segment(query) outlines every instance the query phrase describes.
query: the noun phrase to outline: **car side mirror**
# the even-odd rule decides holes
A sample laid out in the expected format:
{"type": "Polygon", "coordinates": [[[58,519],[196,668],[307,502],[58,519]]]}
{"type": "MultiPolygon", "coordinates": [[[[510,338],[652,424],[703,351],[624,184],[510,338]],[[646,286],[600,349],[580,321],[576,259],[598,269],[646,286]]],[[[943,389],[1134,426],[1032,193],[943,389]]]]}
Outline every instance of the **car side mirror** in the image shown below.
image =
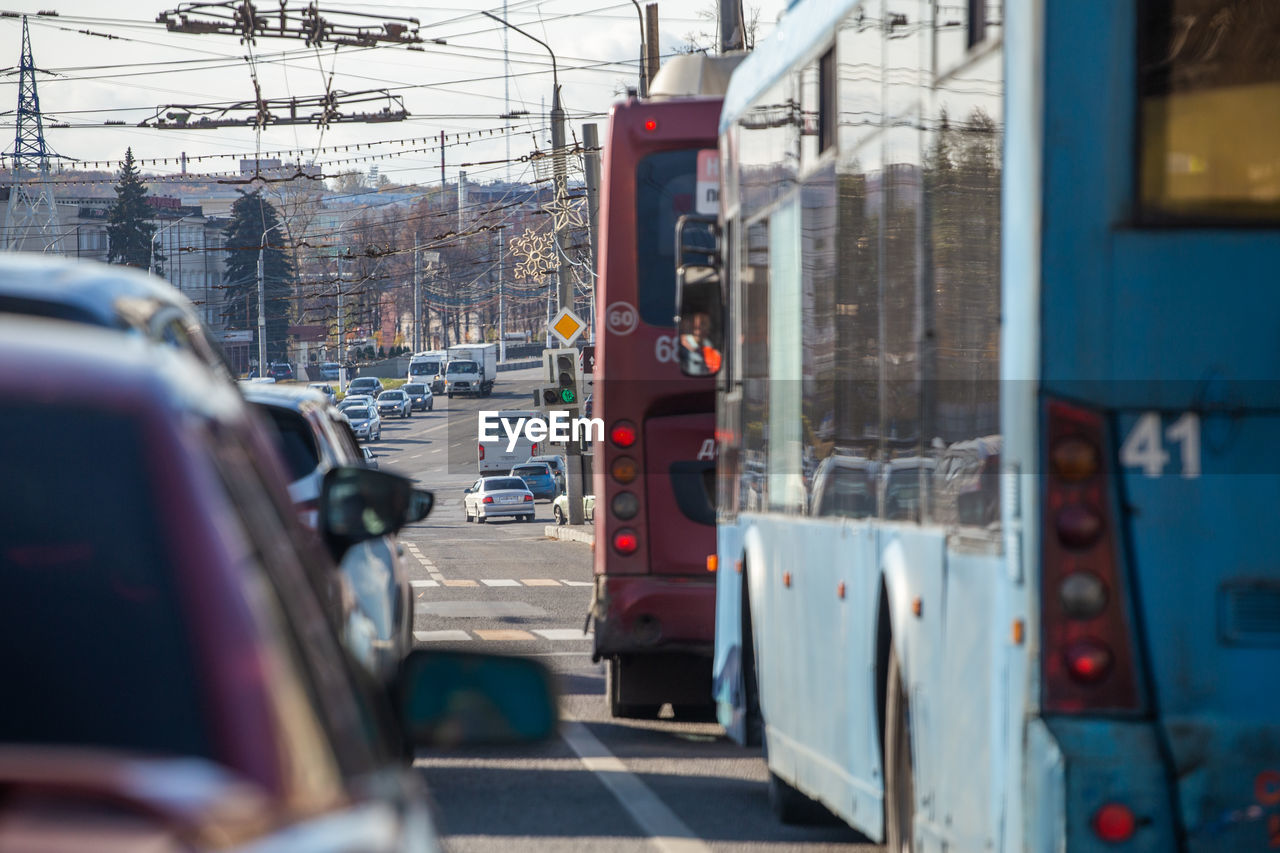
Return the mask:
{"type": "Polygon", "coordinates": [[[401,664],[395,688],[396,711],[406,738],[414,747],[455,747],[467,745],[529,743],[547,739],[556,734],[558,723],[558,704],[551,673],[544,665],[529,659],[459,651],[415,650],[401,664]]]}
{"type": "Polygon", "coordinates": [[[321,530],[337,557],[353,545],[366,540],[394,533],[408,524],[425,518],[433,507],[434,497],[431,492],[413,487],[411,479],[371,468],[343,466],[331,469],[325,475],[320,493],[319,512],[321,530]]]}

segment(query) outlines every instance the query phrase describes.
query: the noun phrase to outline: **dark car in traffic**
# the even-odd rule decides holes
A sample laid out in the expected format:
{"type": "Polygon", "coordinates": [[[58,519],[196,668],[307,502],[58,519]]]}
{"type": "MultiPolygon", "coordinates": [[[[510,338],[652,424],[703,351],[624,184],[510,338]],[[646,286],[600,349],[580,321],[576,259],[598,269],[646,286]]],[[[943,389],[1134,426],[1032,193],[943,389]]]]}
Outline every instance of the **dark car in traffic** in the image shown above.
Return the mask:
{"type": "Polygon", "coordinates": [[[531,462],[513,467],[510,472],[510,476],[521,478],[536,499],[545,499],[552,502],[559,493],[560,489],[551,467],[545,462],[535,463],[531,462]]]}
{"type": "Polygon", "coordinates": [[[413,652],[387,689],[370,682],[344,653],[325,611],[317,578],[337,571],[330,558],[357,543],[425,516],[432,499],[403,478],[359,466],[326,473],[318,508],[320,537],[298,524],[271,438],[231,384],[215,377],[187,354],[78,324],[0,320],[0,363],[25,365],[23,370],[0,371],[0,394],[10,401],[0,422],[2,446],[24,449],[6,456],[7,489],[0,491],[0,645],[0,673],[6,696],[0,707],[0,810],[5,829],[27,826],[23,849],[247,849],[385,852],[438,849],[421,776],[403,761],[414,746],[531,739],[552,732],[556,714],[546,671],[531,662],[434,651],[413,652]],[[479,703],[487,710],[481,715],[455,710],[479,703]]]}

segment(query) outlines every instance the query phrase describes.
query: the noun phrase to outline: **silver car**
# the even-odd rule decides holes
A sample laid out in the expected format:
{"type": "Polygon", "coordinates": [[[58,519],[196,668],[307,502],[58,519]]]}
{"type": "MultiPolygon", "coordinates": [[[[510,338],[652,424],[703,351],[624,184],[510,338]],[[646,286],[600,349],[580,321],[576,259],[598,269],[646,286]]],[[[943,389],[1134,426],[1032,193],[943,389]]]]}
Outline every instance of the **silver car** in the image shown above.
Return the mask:
{"type": "MultiPolygon", "coordinates": [[[[339,565],[354,604],[341,629],[342,640],[355,657],[375,676],[388,680],[412,647],[412,601],[407,573],[395,537],[385,536],[363,541],[344,552],[339,565]]],[[[291,477],[289,492],[304,523],[313,528],[318,528],[319,497],[325,473],[334,467],[363,465],[367,459],[352,440],[338,412],[318,393],[293,386],[269,385],[244,388],[244,398],[275,426],[274,436],[291,477]]]]}
{"type": "Polygon", "coordinates": [[[400,390],[388,390],[381,393],[377,399],[377,407],[379,415],[389,415],[396,414],[402,419],[412,416],[412,403],[407,394],[400,390]]]}
{"type": "Polygon", "coordinates": [[[340,410],[348,419],[357,437],[366,441],[375,441],[381,439],[381,420],[375,406],[359,402],[354,403],[345,403],[341,406],[340,410]]]}
{"type": "Polygon", "coordinates": [[[534,495],[519,476],[480,477],[466,490],[464,500],[464,514],[467,522],[485,523],[488,518],[510,517],[532,522],[535,515],[534,495]]]}

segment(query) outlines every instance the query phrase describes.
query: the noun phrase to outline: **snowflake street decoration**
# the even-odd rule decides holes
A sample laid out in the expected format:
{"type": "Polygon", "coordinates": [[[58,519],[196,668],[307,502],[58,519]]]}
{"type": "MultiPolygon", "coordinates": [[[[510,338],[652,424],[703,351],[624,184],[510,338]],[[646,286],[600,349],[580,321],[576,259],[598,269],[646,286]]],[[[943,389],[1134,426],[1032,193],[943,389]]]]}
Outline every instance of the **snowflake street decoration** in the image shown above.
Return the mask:
{"type": "Polygon", "coordinates": [[[562,231],[567,228],[578,228],[585,227],[585,221],[579,199],[569,197],[565,190],[561,189],[557,194],[554,200],[543,206],[543,210],[553,217],[554,226],[557,232],[562,231]]]}
{"type": "Polygon", "coordinates": [[[520,260],[513,271],[517,280],[536,281],[548,274],[555,268],[556,259],[553,238],[550,233],[540,234],[528,228],[523,235],[511,241],[510,249],[520,260]]]}

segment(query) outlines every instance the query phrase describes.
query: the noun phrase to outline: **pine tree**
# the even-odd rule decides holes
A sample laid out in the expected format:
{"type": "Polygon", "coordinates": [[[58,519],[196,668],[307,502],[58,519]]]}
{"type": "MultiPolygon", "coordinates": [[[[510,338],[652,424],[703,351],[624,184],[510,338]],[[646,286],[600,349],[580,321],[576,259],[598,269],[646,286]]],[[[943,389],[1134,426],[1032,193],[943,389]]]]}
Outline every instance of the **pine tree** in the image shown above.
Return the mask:
{"type": "Polygon", "coordinates": [[[142,181],[130,147],[128,148],[120,172],[120,182],[115,188],[117,199],[108,212],[108,262],[122,264],[145,269],[149,268],[151,259],[151,240],[155,232],[155,225],[149,221],[155,214],[147,200],[147,190],[142,181]]]}
{"type": "Polygon", "coordinates": [[[226,316],[228,329],[257,330],[258,312],[257,268],[260,246],[264,246],[264,300],[266,319],[267,358],[269,363],[286,360],[289,298],[295,277],[294,265],[284,249],[281,221],[274,207],[256,191],[241,194],[231,208],[231,220],[226,230],[228,253],[224,282],[227,287],[228,308],[226,316]]]}

